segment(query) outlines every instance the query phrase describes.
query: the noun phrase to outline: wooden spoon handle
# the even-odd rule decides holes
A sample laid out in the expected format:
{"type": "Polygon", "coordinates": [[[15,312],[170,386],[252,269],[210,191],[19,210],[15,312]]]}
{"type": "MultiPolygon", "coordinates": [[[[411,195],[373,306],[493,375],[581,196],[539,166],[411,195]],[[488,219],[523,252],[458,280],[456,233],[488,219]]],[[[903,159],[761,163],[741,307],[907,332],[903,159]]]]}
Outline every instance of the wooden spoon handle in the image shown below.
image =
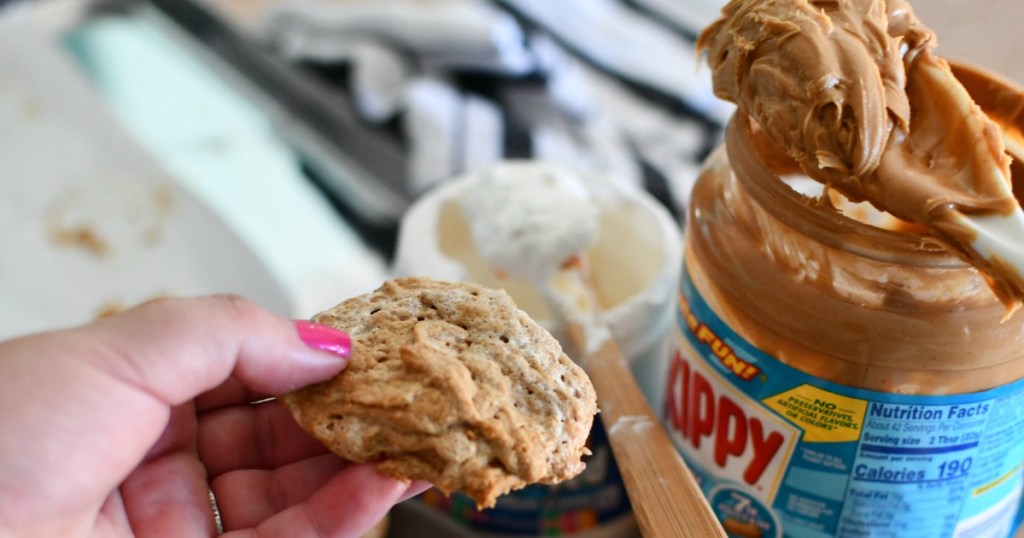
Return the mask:
{"type": "MultiPolygon", "coordinates": [[[[645,537],[707,538],[727,536],[685,463],[647,402],[628,367],[616,342],[610,338],[595,352],[585,355],[581,363],[595,386],[602,421],[640,528],[645,537]]],[[[580,350],[586,336],[582,327],[572,324],[568,327],[569,339],[580,350]]]]}

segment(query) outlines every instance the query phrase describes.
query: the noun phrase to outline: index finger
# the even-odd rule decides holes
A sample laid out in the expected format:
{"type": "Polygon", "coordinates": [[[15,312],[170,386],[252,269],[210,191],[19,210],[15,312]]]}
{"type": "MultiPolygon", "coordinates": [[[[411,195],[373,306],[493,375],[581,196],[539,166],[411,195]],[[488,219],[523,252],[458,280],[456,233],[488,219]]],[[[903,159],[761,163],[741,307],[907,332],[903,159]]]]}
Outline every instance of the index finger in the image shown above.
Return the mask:
{"type": "Polygon", "coordinates": [[[274,315],[244,299],[232,296],[216,296],[192,299],[159,299],[84,328],[106,344],[107,352],[94,354],[91,358],[103,369],[114,376],[157,397],[169,405],[177,405],[219,386],[232,376],[255,394],[279,394],[325,379],[341,370],[346,363],[339,356],[309,347],[301,340],[294,322],[274,315]]]}

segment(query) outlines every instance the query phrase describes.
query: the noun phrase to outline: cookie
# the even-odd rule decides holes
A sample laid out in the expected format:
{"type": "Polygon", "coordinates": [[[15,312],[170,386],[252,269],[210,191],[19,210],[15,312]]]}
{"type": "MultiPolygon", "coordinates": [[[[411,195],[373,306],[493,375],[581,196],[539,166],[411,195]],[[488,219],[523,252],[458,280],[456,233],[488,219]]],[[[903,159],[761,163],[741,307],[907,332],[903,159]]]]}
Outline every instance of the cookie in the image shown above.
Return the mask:
{"type": "Polygon", "coordinates": [[[397,478],[429,481],[447,494],[457,490],[471,496],[480,507],[492,507],[499,495],[534,483],[555,484],[579,474],[584,467],[581,457],[589,453],[585,445],[597,409],[595,391],[584,371],[563,353],[557,340],[516,306],[506,292],[468,283],[454,283],[414,277],[389,281],[374,292],[350,299],[316,316],[312,320],[346,331],[354,341],[349,366],[333,379],[291,393],[280,399],[303,427],[335,453],[356,462],[378,461],[380,472],[397,478]]]}

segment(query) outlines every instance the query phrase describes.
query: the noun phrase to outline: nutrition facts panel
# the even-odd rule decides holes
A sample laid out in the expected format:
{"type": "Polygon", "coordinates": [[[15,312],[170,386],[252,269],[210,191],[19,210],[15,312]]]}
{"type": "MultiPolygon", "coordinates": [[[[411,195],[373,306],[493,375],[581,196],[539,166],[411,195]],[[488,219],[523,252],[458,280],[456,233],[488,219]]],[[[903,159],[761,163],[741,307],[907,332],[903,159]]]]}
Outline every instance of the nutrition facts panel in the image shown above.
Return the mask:
{"type": "Polygon", "coordinates": [[[1021,453],[1019,436],[1022,429],[1021,394],[1015,393],[987,401],[948,405],[909,405],[873,402],[867,406],[861,438],[853,465],[837,534],[841,536],[915,536],[928,537],[970,535],[974,536],[1005,535],[994,530],[1011,526],[1021,486],[1021,453]]]}

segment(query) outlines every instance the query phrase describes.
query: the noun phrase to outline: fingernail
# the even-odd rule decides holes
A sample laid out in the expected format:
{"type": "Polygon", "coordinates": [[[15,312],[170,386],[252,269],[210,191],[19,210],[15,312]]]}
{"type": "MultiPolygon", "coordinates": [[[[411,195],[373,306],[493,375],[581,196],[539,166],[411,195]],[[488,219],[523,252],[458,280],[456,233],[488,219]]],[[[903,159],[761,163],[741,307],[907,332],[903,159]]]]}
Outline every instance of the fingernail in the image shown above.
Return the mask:
{"type": "Polygon", "coordinates": [[[299,338],[309,347],[329,352],[344,358],[349,357],[351,350],[351,339],[347,334],[339,330],[325,325],[303,320],[295,320],[294,322],[299,338]]]}

